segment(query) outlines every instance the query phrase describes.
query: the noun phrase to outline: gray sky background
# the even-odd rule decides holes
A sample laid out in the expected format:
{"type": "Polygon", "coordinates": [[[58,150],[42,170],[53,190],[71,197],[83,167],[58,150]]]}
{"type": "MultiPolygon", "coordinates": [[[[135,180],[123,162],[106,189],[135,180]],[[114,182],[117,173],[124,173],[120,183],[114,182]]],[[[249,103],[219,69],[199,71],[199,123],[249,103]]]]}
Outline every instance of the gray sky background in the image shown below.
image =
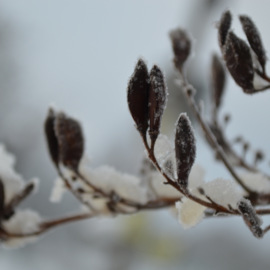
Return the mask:
{"type": "MultiPolygon", "coordinates": [[[[137,173],[143,151],[140,140],[129,114],[126,101],[126,85],[138,58],[143,57],[150,66],[157,64],[166,72],[172,70],[171,63],[172,56],[168,32],[178,26],[197,32],[198,37],[193,34],[195,42],[193,62],[197,62],[195,70],[203,80],[207,80],[210,55],[214,50],[218,51],[215,24],[224,9],[229,8],[234,15],[234,30],[243,37],[236,15],[244,13],[252,17],[261,31],[266,48],[270,46],[270,38],[268,31],[269,1],[225,1],[213,8],[204,19],[205,28],[196,27],[200,22],[203,1],[193,0],[162,0],[134,1],[120,0],[116,1],[56,0],[37,1],[4,0],[0,1],[0,29],[5,35],[7,41],[3,45],[0,60],[4,59],[8,64],[2,68],[8,73],[4,80],[4,98],[0,101],[2,130],[0,137],[18,156],[18,170],[27,178],[39,175],[42,179],[41,188],[44,192],[33,200],[48,216],[52,210],[55,215],[61,208],[48,206],[48,210],[42,208],[43,200],[48,205],[50,186],[56,174],[48,158],[43,132],[43,122],[50,104],[79,119],[82,123],[87,144],[87,154],[92,157],[93,165],[110,164],[128,172],[137,173]]],[[[0,269],[7,269],[81,269],[182,269],[233,269],[268,269],[270,264],[265,250],[269,240],[269,235],[259,241],[253,238],[240,219],[221,220],[207,220],[192,230],[184,231],[171,215],[166,212],[149,215],[159,236],[168,234],[169,239],[179,238],[181,243],[174,243],[179,250],[179,254],[171,262],[152,259],[140,250],[135,249],[123,256],[127,247],[118,243],[122,237],[121,228],[128,222],[125,217],[118,220],[95,220],[65,227],[46,235],[37,243],[20,250],[0,252],[0,269]],[[120,263],[113,268],[112,263],[116,257],[120,262],[123,257],[129,258],[125,265],[120,263]],[[119,247],[119,253],[115,251],[115,246],[119,247]]],[[[252,142],[254,147],[259,147],[268,150],[269,141],[267,127],[261,128],[267,122],[269,93],[255,96],[245,96],[230,80],[223,111],[231,111],[234,118],[227,132],[236,135],[245,131],[245,137],[252,142]]],[[[199,139],[198,161],[206,168],[208,180],[217,176],[225,171],[219,166],[214,167],[211,155],[199,139]]],[[[68,207],[74,202],[66,201],[68,207]]]]}

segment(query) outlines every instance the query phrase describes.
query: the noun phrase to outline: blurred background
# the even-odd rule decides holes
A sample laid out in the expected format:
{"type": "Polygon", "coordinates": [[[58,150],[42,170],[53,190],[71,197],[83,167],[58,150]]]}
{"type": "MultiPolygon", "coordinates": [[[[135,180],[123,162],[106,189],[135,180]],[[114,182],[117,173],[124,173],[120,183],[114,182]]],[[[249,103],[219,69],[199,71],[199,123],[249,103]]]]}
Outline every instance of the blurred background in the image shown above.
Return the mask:
{"type": "MultiPolygon", "coordinates": [[[[170,0],[166,1],[156,0],[142,1],[120,0],[116,1],[56,0],[37,1],[1,0],[0,8],[0,140],[17,158],[16,170],[27,179],[37,176],[41,179],[40,191],[25,202],[24,207],[32,206],[45,217],[55,217],[79,209],[76,201],[66,194],[62,203],[56,205],[49,202],[50,193],[56,174],[48,156],[42,126],[50,104],[81,121],[86,139],[86,151],[94,166],[105,164],[111,165],[124,172],[138,174],[143,156],[143,147],[128,111],[126,99],[126,87],[138,58],[143,57],[150,67],[157,63],[164,71],[169,89],[169,102],[164,116],[163,133],[173,134],[175,120],[180,112],[188,110],[175,84],[176,74],[173,68],[171,47],[168,35],[170,30],[180,26],[190,31],[194,40],[193,55],[188,65],[188,76],[198,90],[198,95],[206,101],[206,110],[208,110],[209,69],[212,52],[218,51],[216,23],[225,9],[230,9],[234,16],[233,29],[243,38],[237,18],[238,14],[249,14],[260,29],[266,48],[270,46],[268,31],[269,1],[235,0],[170,0]]],[[[126,269],[130,270],[195,269],[269,269],[268,246],[270,233],[260,240],[254,238],[239,218],[205,220],[196,227],[185,231],[170,210],[146,212],[130,217],[126,216],[114,218],[95,219],[64,226],[46,234],[37,242],[17,250],[0,250],[0,269],[79,269],[112,270],[126,269]]],[[[268,127],[264,125],[268,107],[269,93],[246,97],[232,81],[228,80],[228,89],[222,111],[231,112],[233,119],[228,129],[231,138],[241,133],[255,147],[263,148],[267,152],[269,145],[268,127]]],[[[198,153],[197,162],[205,168],[207,181],[220,176],[228,177],[223,167],[215,163],[212,155],[202,139],[198,138],[198,153]]],[[[269,169],[266,163],[264,169],[269,169]]]]}

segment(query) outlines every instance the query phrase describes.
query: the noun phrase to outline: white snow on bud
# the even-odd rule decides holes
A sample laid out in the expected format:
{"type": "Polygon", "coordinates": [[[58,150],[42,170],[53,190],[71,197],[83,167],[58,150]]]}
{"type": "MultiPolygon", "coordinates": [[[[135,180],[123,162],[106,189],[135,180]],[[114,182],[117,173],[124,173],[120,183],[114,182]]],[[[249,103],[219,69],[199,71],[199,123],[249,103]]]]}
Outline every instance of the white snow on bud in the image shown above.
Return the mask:
{"type": "Polygon", "coordinates": [[[189,191],[194,194],[197,194],[198,192],[198,188],[202,187],[205,183],[204,181],[205,171],[199,164],[194,164],[192,168],[191,169],[188,180],[189,182],[189,191]]]}
{"type": "MultiPolygon", "coordinates": [[[[184,228],[190,228],[194,226],[202,220],[204,216],[205,207],[187,198],[183,198],[183,199],[175,204],[178,214],[178,219],[184,228]]],[[[198,188],[204,187],[205,184],[204,179],[205,171],[200,165],[196,164],[192,167],[190,174],[189,175],[189,191],[193,194],[199,197],[201,197],[200,192],[199,194],[198,188]]]]}
{"type": "Polygon", "coordinates": [[[162,198],[160,197],[167,198],[178,198],[182,197],[181,193],[170,185],[165,185],[164,183],[166,180],[160,173],[156,171],[152,171],[148,176],[149,177],[150,185],[149,184],[150,187],[153,191],[157,198],[162,198]]]}
{"type": "MultiPolygon", "coordinates": [[[[6,231],[11,234],[24,234],[31,233],[39,230],[39,223],[41,222],[41,218],[38,213],[31,210],[25,209],[27,210],[19,210],[7,221],[3,222],[3,226],[6,231]]],[[[3,243],[5,247],[12,248],[17,248],[34,241],[38,238],[36,237],[32,236],[30,237],[23,237],[11,238],[6,241],[3,243]]]]}
{"type": "Polygon", "coordinates": [[[50,201],[54,203],[57,203],[61,201],[63,196],[66,191],[66,188],[64,182],[62,178],[58,177],[55,181],[51,193],[50,197],[50,201]]]}
{"type": "Polygon", "coordinates": [[[5,204],[7,204],[15,195],[21,191],[24,185],[24,182],[21,176],[15,172],[14,168],[15,162],[15,158],[11,153],[7,152],[4,145],[0,144],[0,178],[2,181],[4,186],[5,194],[5,204]]]}
{"type": "Polygon", "coordinates": [[[181,203],[180,201],[175,203],[176,208],[178,212],[178,219],[182,226],[186,229],[190,228],[194,226],[202,220],[204,216],[205,207],[189,199],[185,198],[183,198],[181,203]]]}
{"type": "Polygon", "coordinates": [[[241,179],[243,179],[244,183],[252,190],[261,193],[269,193],[270,191],[270,182],[268,178],[262,174],[260,173],[256,173],[248,172],[250,173],[245,173],[241,175],[241,179]]]}
{"type": "MultiPolygon", "coordinates": [[[[161,197],[174,198],[182,197],[181,193],[170,185],[166,185],[163,183],[167,180],[158,172],[156,171],[152,171],[147,174],[148,181],[150,181],[149,185],[156,195],[157,197],[161,197]]],[[[197,164],[195,164],[192,168],[189,177],[189,190],[194,194],[198,195],[198,188],[203,186],[204,185],[204,181],[203,180],[205,172],[201,166],[197,164]]],[[[166,171],[165,168],[164,171],[166,171]]]]}
{"type": "Polygon", "coordinates": [[[229,205],[236,209],[237,208],[237,204],[243,197],[243,195],[236,184],[236,183],[229,180],[220,179],[216,179],[216,180],[211,181],[204,184],[203,189],[205,193],[205,195],[209,196],[213,201],[223,206],[228,208],[228,204],[229,205]]]}
{"type": "Polygon", "coordinates": [[[87,166],[81,161],[80,171],[91,183],[100,188],[107,193],[114,192],[122,198],[131,200],[135,202],[142,203],[146,203],[148,200],[148,192],[145,186],[140,179],[132,175],[124,173],[118,171],[112,167],[108,166],[103,166],[93,169],[87,166]]]}
{"type": "Polygon", "coordinates": [[[171,143],[169,139],[166,135],[160,134],[159,135],[156,141],[154,150],[155,156],[158,162],[161,166],[166,162],[169,156],[171,156],[172,153],[174,153],[174,150],[171,143]]]}
{"type": "Polygon", "coordinates": [[[87,193],[85,193],[81,195],[84,202],[89,203],[87,204],[91,205],[92,209],[89,209],[89,207],[85,205],[83,207],[84,211],[87,212],[92,212],[92,210],[93,210],[100,215],[104,216],[111,215],[112,215],[112,213],[108,207],[107,203],[108,201],[108,199],[104,198],[94,198],[91,194],[87,193]]]}

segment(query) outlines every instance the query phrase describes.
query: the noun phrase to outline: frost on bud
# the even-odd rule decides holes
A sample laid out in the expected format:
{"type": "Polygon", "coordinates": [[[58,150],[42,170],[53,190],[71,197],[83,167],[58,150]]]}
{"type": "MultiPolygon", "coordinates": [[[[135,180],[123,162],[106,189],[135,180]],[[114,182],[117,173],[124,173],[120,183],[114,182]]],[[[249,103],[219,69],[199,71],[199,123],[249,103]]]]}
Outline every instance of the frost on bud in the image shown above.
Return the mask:
{"type": "Polygon", "coordinates": [[[245,200],[247,199],[242,199],[242,200],[238,202],[238,209],[244,220],[246,224],[249,228],[255,237],[259,238],[263,237],[263,231],[260,226],[261,226],[261,221],[250,202],[251,201],[245,200]]]}
{"type": "Polygon", "coordinates": [[[2,219],[4,215],[5,199],[4,185],[1,179],[0,180],[0,220],[2,219]]]}
{"type": "Polygon", "coordinates": [[[218,56],[215,53],[212,58],[211,72],[212,82],[213,96],[213,100],[216,108],[220,108],[219,107],[221,103],[222,97],[224,90],[226,76],[225,78],[225,71],[223,65],[220,60],[218,56]]]}
{"type": "Polygon", "coordinates": [[[163,74],[159,67],[155,65],[151,70],[150,75],[150,81],[149,104],[149,122],[150,127],[149,129],[149,133],[151,140],[153,146],[159,134],[160,130],[161,119],[163,114],[166,102],[166,87],[163,74]]]}
{"type": "Polygon", "coordinates": [[[149,82],[149,76],[145,62],[140,58],[136,66],[133,74],[128,84],[128,104],[130,112],[135,122],[137,128],[143,138],[145,138],[148,127],[148,103],[150,83],[149,82]]]}
{"type": "Polygon", "coordinates": [[[218,30],[218,34],[219,42],[221,49],[225,44],[227,35],[231,25],[232,17],[230,11],[225,11],[222,15],[219,23],[218,30]]]}
{"type": "Polygon", "coordinates": [[[191,48],[191,42],[187,32],[182,29],[178,28],[170,32],[170,37],[174,54],[174,63],[176,68],[181,72],[183,66],[187,59],[190,54],[191,48]]]}
{"type": "Polygon", "coordinates": [[[261,66],[263,71],[265,70],[265,64],[267,59],[264,47],[261,39],[260,34],[256,26],[252,20],[247,16],[243,15],[242,14],[239,18],[242,25],[242,27],[245,33],[249,43],[252,49],[255,53],[261,66]]]}
{"type": "Polygon", "coordinates": [[[58,143],[54,128],[55,116],[55,114],[52,109],[50,109],[47,117],[44,124],[44,128],[47,141],[47,143],[50,155],[52,160],[56,166],[57,167],[58,167],[59,159],[59,152],[58,143]]]}
{"type": "Polygon", "coordinates": [[[181,113],[176,127],[175,142],[176,167],[177,169],[177,179],[178,183],[182,188],[186,189],[188,185],[188,180],[189,174],[195,160],[196,152],[196,148],[195,139],[190,121],[186,114],[181,113]]]}
{"type": "Polygon", "coordinates": [[[84,144],[84,140],[81,128],[79,122],[73,119],[68,117],[63,113],[59,113],[56,117],[55,122],[54,129],[55,127],[55,133],[57,138],[59,151],[59,158],[62,163],[66,166],[73,170],[77,170],[80,161],[83,154],[84,144]]]}
{"type": "Polygon", "coordinates": [[[224,58],[226,62],[227,67],[231,75],[237,84],[247,93],[253,93],[253,88],[254,90],[253,84],[254,72],[252,59],[249,46],[246,43],[246,42],[237,37],[233,32],[229,32],[226,41],[223,52],[224,58]]]}

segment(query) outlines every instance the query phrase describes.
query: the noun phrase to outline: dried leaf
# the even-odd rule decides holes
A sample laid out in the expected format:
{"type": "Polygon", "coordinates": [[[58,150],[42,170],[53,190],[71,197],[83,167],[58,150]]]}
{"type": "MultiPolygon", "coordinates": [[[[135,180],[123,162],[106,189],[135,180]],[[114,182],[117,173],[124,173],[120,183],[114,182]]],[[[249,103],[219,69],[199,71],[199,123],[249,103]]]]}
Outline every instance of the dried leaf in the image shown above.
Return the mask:
{"type": "Polygon", "coordinates": [[[59,148],[59,157],[63,164],[68,167],[74,170],[77,170],[81,158],[83,154],[84,146],[84,140],[82,132],[81,127],[78,121],[68,117],[63,113],[59,113],[56,117],[54,126],[59,148]]]}
{"type": "Polygon", "coordinates": [[[181,113],[176,127],[175,142],[175,150],[176,160],[177,174],[178,180],[177,178],[178,183],[182,188],[186,189],[188,185],[188,180],[189,174],[195,160],[196,154],[196,146],[195,139],[192,127],[189,119],[185,113],[181,113]]]}
{"type": "Polygon", "coordinates": [[[59,159],[59,150],[58,143],[54,128],[55,116],[55,115],[52,109],[50,109],[47,117],[45,121],[44,128],[47,141],[47,143],[50,155],[52,160],[56,166],[57,167],[58,167],[59,159]]]}
{"type": "Polygon", "coordinates": [[[225,85],[225,79],[226,79],[225,75],[225,71],[223,65],[220,60],[218,56],[215,53],[212,58],[212,64],[211,71],[213,95],[213,98],[216,109],[217,108],[220,106],[225,85]]]}
{"type": "Polygon", "coordinates": [[[187,32],[182,29],[178,28],[170,32],[170,36],[172,44],[172,46],[174,54],[174,63],[176,68],[181,72],[182,72],[182,68],[187,59],[190,54],[191,48],[191,41],[187,33],[187,32]]]}
{"type": "Polygon", "coordinates": [[[149,118],[150,126],[149,133],[152,144],[153,146],[159,134],[160,130],[161,119],[163,114],[166,102],[166,95],[167,97],[166,87],[163,74],[159,67],[157,66],[153,66],[150,73],[150,82],[149,105],[149,118]]]}
{"type": "Polygon", "coordinates": [[[261,226],[261,221],[250,202],[251,201],[245,200],[247,199],[242,199],[238,204],[238,209],[242,216],[246,224],[255,237],[259,238],[263,237],[263,231],[260,226],[261,226]]]}
{"type": "Polygon", "coordinates": [[[223,52],[224,58],[226,62],[227,67],[230,73],[237,84],[247,93],[253,93],[254,89],[253,84],[254,72],[252,59],[249,47],[246,42],[236,36],[233,32],[229,32],[226,41],[223,52]]]}
{"type": "Polygon", "coordinates": [[[5,194],[4,185],[1,179],[0,180],[0,220],[2,219],[4,215],[5,205],[5,194]]]}
{"type": "Polygon", "coordinates": [[[148,103],[150,84],[149,80],[149,76],[146,65],[142,59],[139,59],[134,71],[133,75],[132,75],[128,85],[128,101],[129,109],[134,120],[137,128],[144,139],[148,128],[148,103]]]}
{"type": "Polygon", "coordinates": [[[241,15],[239,18],[242,25],[242,27],[245,33],[249,43],[253,51],[254,51],[258,58],[258,60],[261,66],[263,71],[265,70],[265,66],[267,58],[266,55],[264,47],[261,39],[260,34],[256,26],[252,20],[247,16],[241,15]]]}
{"type": "Polygon", "coordinates": [[[232,17],[230,11],[225,11],[222,15],[219,23],[218,30],[218,35],[220,47],[222,48],[225,44],[228,32],[231,26],[232,17]]]}

